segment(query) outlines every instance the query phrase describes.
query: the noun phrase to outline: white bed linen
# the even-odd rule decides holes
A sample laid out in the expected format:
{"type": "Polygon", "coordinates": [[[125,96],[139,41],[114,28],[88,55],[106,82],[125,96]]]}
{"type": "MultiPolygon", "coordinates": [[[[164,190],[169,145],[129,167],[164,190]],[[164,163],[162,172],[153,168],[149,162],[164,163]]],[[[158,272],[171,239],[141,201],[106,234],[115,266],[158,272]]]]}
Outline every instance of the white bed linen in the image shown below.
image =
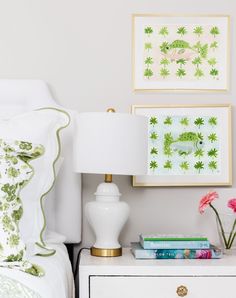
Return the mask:
{"type": "Polygon", "coordinates": [[[20,282],[29,288],[33,290],[43,298],[74,298],[74,282],[73,275],[69,258],[66,248],[64,244],[49,244],[52,248],[56,249],[56,254],[52,256],[48,257],[43,257],[35,256],[28,258],[31,262],[41,266],[45,271],[45,276],[41,277],[36,277],[29,274],[12,269],[0,268],[0,274],[7,276],[20,282]]]}

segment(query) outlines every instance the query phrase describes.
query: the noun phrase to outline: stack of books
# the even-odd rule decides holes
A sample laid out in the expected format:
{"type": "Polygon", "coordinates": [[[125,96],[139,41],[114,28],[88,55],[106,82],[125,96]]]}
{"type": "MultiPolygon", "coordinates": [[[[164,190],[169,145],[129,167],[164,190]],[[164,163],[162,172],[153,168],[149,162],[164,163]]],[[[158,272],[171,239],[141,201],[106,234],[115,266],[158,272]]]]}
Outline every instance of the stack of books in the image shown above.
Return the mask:
{"type": "Polygon", "coordinates": [[[184,235],[146,235],[140,234],[140,241],[131,243],[131,250],[136,259],[218,259],[222,257],[222,253],[220,249],[215,246],[211,245],[209,241],[206,237],[199,235],[188,236],[184,235]]]}

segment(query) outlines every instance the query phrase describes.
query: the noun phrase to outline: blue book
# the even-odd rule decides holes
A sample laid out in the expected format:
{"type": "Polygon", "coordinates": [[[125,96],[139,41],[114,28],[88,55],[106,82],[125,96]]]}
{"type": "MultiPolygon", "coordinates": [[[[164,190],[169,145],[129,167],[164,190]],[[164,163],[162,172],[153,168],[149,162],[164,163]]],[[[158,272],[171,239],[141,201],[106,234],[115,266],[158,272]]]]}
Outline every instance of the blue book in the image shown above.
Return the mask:
{"type": "Polygon", "coordinates": [[[143,249],[139,242],[134,242],[132,243],[131,244],[131,251],[135,258],[138,259],[218,259],[222,257],[222,251],[218,248],[215,246],[211,245],[209,249],[143,249]]]}
{"type": "Polygon", "coordinates": [[[210,242],[207,240],[191,240],[188,238],[187,240],[182,238],[181,240],[169,240],[171,239],[165,240],[160,240],[162,239],[156,240],[149,240],[150,238],[146,240],[144,235],[140,235],[140,243],[144,249],[209,249],[210,247],[210,242]]]}

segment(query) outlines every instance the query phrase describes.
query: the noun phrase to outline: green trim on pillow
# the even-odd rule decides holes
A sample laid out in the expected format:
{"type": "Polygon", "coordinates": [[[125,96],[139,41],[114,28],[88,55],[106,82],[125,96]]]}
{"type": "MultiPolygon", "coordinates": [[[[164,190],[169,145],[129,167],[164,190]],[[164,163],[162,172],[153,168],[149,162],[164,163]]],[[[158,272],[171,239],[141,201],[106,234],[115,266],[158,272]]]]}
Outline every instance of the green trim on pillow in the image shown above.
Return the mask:
{"type": "Polygon", "coordinates": [[[56,250],[48,247],[45,246],[47,245],[43,245],[38,242],[36,242],[35,245],[36,245],[40,248],[48,252],[49,253],[44,253],[40,252],[34,254],[37,256],[46,257],[54,255],[56,252],[56,250]]]}
{"type": "Polygon", "coordinates": [[[48,193],[51,191],[55,184],[56,178],[56,172],[55,165],[59,158],[61,153],[61,148],[60,133],[64,128],[68,127],[71,121],[70,115],[65,111],[57,108],[49,107],[45,107],[47,108],[42,108],[37,110],[55,110],[64,114],[68,117],[68,122],[64,125],[57,129],[56,133],[56,137],[58,150],[57,155],[52,165],[53,169],[53,177],[54,177],[53,181],[51,185],[47,191],[41,195],[40,200],[40,205],[43,217],[44,223],[39,236],[40,236],[40,242],[35,242],[35,243],[38,247],[47,251],[46,253],[37,253],[34,255],[41,256],[45,256],[45,257],[54,255],[56,252],[56,250],[51,248],[47,247],[43,239],[43,234],[46,228],[46,218],[43,206],[43,201],[48,193]]]}

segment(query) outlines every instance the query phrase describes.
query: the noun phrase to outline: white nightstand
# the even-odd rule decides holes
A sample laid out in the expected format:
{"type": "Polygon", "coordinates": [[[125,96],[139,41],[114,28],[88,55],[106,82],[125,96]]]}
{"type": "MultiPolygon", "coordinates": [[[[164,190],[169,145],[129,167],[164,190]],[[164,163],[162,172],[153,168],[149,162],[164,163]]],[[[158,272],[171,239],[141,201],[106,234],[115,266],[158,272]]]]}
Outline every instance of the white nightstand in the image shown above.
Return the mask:
{"type": "Polygon", "coordinates": [[[80,285],[80,298],[176,298],[180,297],[199,298],[236,298],[236,256],[226,256],[222,259],[218,260],[135,260],[135,259],[128,248],[123,250],[123,256],[119,257],[108,258],[94,257],[90,256],[89,251],[82,252],[79,269],[80,285]]]}

